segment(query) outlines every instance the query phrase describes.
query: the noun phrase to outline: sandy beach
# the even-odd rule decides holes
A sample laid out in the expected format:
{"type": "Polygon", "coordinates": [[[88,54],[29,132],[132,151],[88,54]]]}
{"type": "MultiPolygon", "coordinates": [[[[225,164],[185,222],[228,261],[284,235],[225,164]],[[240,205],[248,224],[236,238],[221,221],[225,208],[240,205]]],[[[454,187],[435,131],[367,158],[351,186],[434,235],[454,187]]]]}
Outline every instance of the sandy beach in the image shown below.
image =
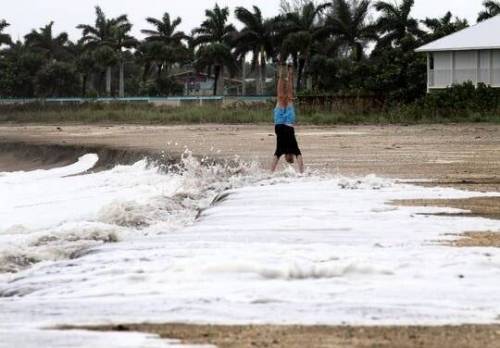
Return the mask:
{"type": "MultiPolygon", "coordinates": [[[[297,133],[307,167],[311,170],[352,177],[373,174],[377,176],[405,180],[425,186],[443,186],[479,192],[500,192],[500,125],[468,124],[463,125],[377,126],[299,127],[297,133]]],[[[174,126],[112,125],[106,126],[64,125],[31,126],[5,125],[0,127],[0,171],[11,171],[58,167],[72,162],[85,153],[96,152],[109,164],[130,163],[146,155],[153,159],[178,158],[188,149],[196,156],[214,159],[232,159],[236,156],[246,161],[255,161],[268,168],[274,148],[275,139],[272,128],[267,126],[238,126],[226,125],[174,126]]],[[[500,347],[500,329],[499,325],[358,327],[340,326],[223,326],[168,324],[150,324],[126,322],[122,325],[85,327],[92,330],[135,331],[154,333],[166,338],[177,338],[186,343],[212,344],[222,348],[237,347],[429,347],[500,347]]],[[[500,202],[494,196],[458,199],[426,199],[404,200],[392,202],[396,206],[446,207],[467,210],[472,217],[500,218],[500,202]]],[[[467,231],[461,240],[453,242],[442,241],[450,247],[500,247],[497,231],[467,231]]]]}

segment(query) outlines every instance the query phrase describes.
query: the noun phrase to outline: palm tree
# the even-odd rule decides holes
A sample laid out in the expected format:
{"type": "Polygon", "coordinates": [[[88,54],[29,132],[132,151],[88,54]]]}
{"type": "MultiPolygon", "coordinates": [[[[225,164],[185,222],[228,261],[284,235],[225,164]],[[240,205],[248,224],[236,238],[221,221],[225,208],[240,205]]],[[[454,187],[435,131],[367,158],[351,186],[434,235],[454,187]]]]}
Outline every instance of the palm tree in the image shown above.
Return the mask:
{"type": "Polygon", "coordinates": [[[232,59],[231,47],[236,33],[235,27],[231,24],[227,24],[230,10],[226,7],[221,9],[217,3],[213,10],[206,10],[206,20],[202,23],[200,27],[193,30],[193,36],[192,43],[193,47],[199,47],[196,53],[197,63],[197,67],[214,67],[215,72],[214,95],[224,95],[224,70],[227,65],[230,69],[234,63],[234,59],[232,59]]]}
{"type": "MultiPolygon", "coordinates": [[[[262,15],[261,11],[257,6],[253,6],[253,12],[243,7],[237,7],[235,11],[236,18],[244,24],[244,28],[238,33],[235,42],[236,47],[235,54],[245,65],[245,58],[248,53],[252,53],[252,70],[258,70],[257,90],[257,94],[263,95],[265,87],[266,69],[267,62],[272,55],[274,50],[273,45],[273,24],[272,20],[265,20],[262,15]]],[[[244,81],[245,76],[241,77],[244,81]]]]}
{"type": "Polygon", "coordinates": [[[149,65],[155,64],[157,68],[157,83],[159,84],[164,72],[168,77],[168,71],[173,64],[181,61],[187,56],[188,50],[184,43],[185,40],[188,40],[188,36],[182,31],[176,31],[177,27],[181,24],[182,20],[178,17],[172,21],[169,14],[165,13],[161,20],[150,17],[146,19],[154,28],[154,30],[146,29],[141,30],[142,33],[148,35],[145,39],[145,41],[141,46],[141,54],[144,61],[148,65],[146,73],[149,69],[149,65]]]}
{"type": "Polygon", "coordinates": [[[182,45],[183,40],[187,40],[188,38],[186,34],[182,31],[177,31],[177,27],[182,23],[182,19],[178,17],[171,21],[170,14],[166,12],[163,16],[161,20],[155,18],[149,17],[145,20],[149,23],[155,28],[154,30],[146,29],[141,30],[142,33],[147,35],[146,40],[149,41],[160,41],[168,45],[174,46],[178,45],[182,45]]]}
{"type": "Polygon", "coordinates": [[[481,11],[479,14],[477,21],[480,22],[498,15],[500,14],[500,2],[498,1],[494,1],[490,0],[488,1],[484,1],[483,4],[484,8],[485,6],[485,10],[481,11]]]}
{"type": "MultiPolygon", "coordinates": [[[[90,49],[94,49],[107,47],[114,51],[120,63],[120,85],[119,89],[121,98],[124,94],[124,69],[123,48],[130,48],[136,46],[136,40],[132,37],[128,35],[132,27],[126,15],[122,15],[116,18],[108,19],[99,6],[96,6],[96,20],[94,26],[81,24],[76,27],[82,30],[82,37],[80,41],[90,49]]],[[[101,56],[106,58],[107,63],[106,72],[106,93],[111,96],[111,81],[112,65],[109,65],[113,60],[110,55],[110,50],[104,49],[101,53],[108,51],[101,56]]]]}
{"type": "Polygon", "coordinates": [[[325,37],[327,32],[319,19],[320,14],[323,13],[324,9],[331,6],[331,4],[325,4],[317,6],[311,1],[305,4],[297,11],[286,14],[283,19],[281,30],[285,35],[283,43],[283,54],[286,58],[290,54],[294,55],[297,67],[297,89],[302,88],[302,82],[303,72],[308,70],[314,44],[325,37]]]}
{"type": "Polygon", "coordinates": [[[10,35],[3,33],[3,30],[11,24],[8,23],[4,20],[0,20],[0,46],[4,45],[2,44],[6,44],[10,45],[12,43],[10,35]]]}
{"type": "Polygon", "coordinates": [[[68,56],[68,34],[64,32],[54,37],[53,30],[54,21],[49,23],[49,24],[39,29],[39,31],[33,30],[25,36],[25,41],[27,46],[41,53],[48,61],[63,60],[68,56]]]}
{"type": "Polygon", "coordinates": [[[119,62],[119,97],[123,99],[125,95],[124,84],[124,75],[125,59],[126,55],[123,50],[133,48],[137,46],[138,42],[135,38],[129,35],[132,28],[132,24],[128,20],[126,16],[121,16],[115,19],[115,39],[113,47],[118,54],[119,62]]]}
{"type": "Polygon", "coordinates": [[[232,76],[236,72],[237,68],[234,57],[225,44],[217,43],[213,43],[213,44],[201,46],[196,53],[194,64],[196,69],[200,70],[207,67],[210,75],[213,67],[215,77],[214,86],[214,95],[224,95],[224,77],[223,73],[226,68],[232,76]]]}
{"type": "Polygon", "coordinates": [[[369,13],[370,4],[370,0],[364,0],[349,2],[346,0],[332,0],[330,13],[326,17],[325,29],[337,38],[338,46],[345,48],[350,54],[354,61],[359,61],[363,58],[364,52],[364,48],[368,42],[375,39],[375,29],[373,25],[369,23],[367,18],[369,13]]]}
{"type": "Polygon", "coordinates": [[[377,43],[378,49],[381,49],[398,45],[402,45],[405,40],[420,37],[423,33],[419,28],[419,21],[409,16],[414,5],[414,0],[402,0],[399,4],[382,1],[375,2],[375,9],[382,13],[376,23],[376,26],[379,32],[383,35],[377,43]]]}
{"type": "Polygon", "coordinates": [[[457,17],[453,18],[452,13],[448,11],[443,17],[439,18],[427,18],[421,21],[431,32],[425,34],[423,38],[425,42],[430,42],[451,34],[458,31],[463,29],[469,26],[467,19],[461,19],[457,17]]]}
{"type": "Polygon", "coordinates": [[[81,74],[81,93],[82,97],[87,96],[87,90],[89,86],[94,86],[91,78],[93,73],[97,70],[97,65],[95,59],[94,52],[86,49],[82,43],[78,43],[70,45],[70,49],[74,58],[74,63],[76,67],[77,72],[81,74]]]}

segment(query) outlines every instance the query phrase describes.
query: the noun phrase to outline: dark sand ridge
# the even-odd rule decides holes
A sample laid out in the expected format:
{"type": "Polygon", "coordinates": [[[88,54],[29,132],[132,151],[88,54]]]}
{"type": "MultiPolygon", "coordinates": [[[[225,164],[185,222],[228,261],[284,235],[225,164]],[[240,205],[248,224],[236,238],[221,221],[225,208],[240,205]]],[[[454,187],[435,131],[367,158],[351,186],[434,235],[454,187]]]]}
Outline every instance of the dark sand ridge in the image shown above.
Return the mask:
{"type": "MultiPolygon", "coordinates": [[[[404,179],[413,179],[421,184],[447,186],[476,191],[500,191],[500,125],[472,124],[468,125],[432,125],[412,126],[300,127],[297,131],[307,166],[345,175],[375,175],[404,179]]],[[[500,325],[443,326],[431,327],[335,327],[305,326],[224,326],[168,324],[139,324],[91,328],[101,330],[129,330],[157,333],[163,337],[177,338],[189,343],[211,343],[221,347],[372,347],[439,347],[500,347],[500,325]]],[[[199,156],[230,158],[237,155],[246,160],[257,160],[268,166],[274,147],[274,134],[271,126],[223,126],[211,125],[166,127],[130,125],[122,126],[91,126],[81,125],[65,126],[60,129],[54,126],[0,126],[0,143],[19,143],[84,147],[88,149],[127,151],[159,156],[163,151],[175,158],[187,147],[199,156]]],[[[498,218],[498,199],[446,200],[397,202],[403,204],[421,205],[430,204],[471,210],[471,214],[498,218]]],[[[498,239],[494,231],[465,234],[463,240],[455,243],[456,246],[498,246],[498,239]]],[[[15,152],[4,154],[15,161],[15,152]]],[[[39,164],[31,162],[34,167],[39,164]]]]}
{"type": "MultiPolygon", "coordinates": [[[[70,145],[48,144],[39,144],[12,142],[0,142],[0,171],[27,171],[37,169],[47,169],[69,165],[76,162],[80,156],[90,153],[94,153],[98,154],[99,159],[92,171],[108,169],[120,164],[131,164],[141,159],[147,159],[154,160],[154,156],[152,156],[146,151],[134,150],[121,150],[103,146],[70,145]]],[[[174,159],[163,158],[163,161],[173,160],[174,159]]]]}

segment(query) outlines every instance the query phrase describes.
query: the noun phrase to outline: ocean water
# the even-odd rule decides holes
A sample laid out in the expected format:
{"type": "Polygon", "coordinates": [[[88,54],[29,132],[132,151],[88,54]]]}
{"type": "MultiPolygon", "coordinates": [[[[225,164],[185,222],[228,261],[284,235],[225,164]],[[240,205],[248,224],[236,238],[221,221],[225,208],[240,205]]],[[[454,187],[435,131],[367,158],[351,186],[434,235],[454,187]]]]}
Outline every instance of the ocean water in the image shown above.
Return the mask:
{"type": "Polygon", "coordinates": [[[0,173],[0,345],[31,347],[41,340],[49,347],[105,346],[112,340],[117,347],[144,347],[171,346],[179,343],[162,341],[146,335],[103,334],[39,330],[62,324],[98,324],[144,322],[249,323],[355,325],[372,325],[494,323],[500,320],[500,252],[493,248],[449,248],[437,242],[457,238],[455,234],[467,231],[500,231],[500,221],[474,217],[453,217],[434,214],[460,212],[456,209],[427,207],[398,207],[389,203],[396,199],[433,198],[463,198],[473,196],[498,195],[466,192],[448,188],[424,188],[374,176],[347,178],[318,173],[296,174],[290,169],[272,176],[257,165],[236,160],[227,163],[206,165],[186,153],[179,165],[167,168],[149,165],[144,161],[96,173],[88,173],[99,158],[91,153],[69,167],[29,172],[0,173]]]}

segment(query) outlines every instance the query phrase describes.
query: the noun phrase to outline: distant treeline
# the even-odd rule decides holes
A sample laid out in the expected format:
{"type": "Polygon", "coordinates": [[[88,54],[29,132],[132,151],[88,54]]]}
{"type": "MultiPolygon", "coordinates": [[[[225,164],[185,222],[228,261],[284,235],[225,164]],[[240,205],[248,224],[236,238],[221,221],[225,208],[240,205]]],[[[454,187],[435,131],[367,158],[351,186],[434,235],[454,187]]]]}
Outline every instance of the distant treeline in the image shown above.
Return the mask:
{"type": "MultiPolygon", "coordinates": [[[[385,100],[405,103],[417,100],[425,94],[426,70],[425,56],[414,52],[416,47],[450,34],[468,26],[467,20],[455,17],[450,11],[439,18],[416,19],[410,14],[415,0],[388,1],[352,0],[333,0],[326,3],[308,0],[283,0],[280,13],[274,17],[264,18],[259,7],[250,8],[238,7],[234,10],[235,16],[242,25],[241,31],[229,22],[230,9],[217,6],[206,11],[206,19],[189,34],[177,30],[182,20],[165,13],[159,18],[147,17],[149,27],[141,30],[145,37],[142,41],[131,35],[132,25],[125,14],[111,19],[97,6],[95,23],[77,25],[83,36],[76,42],[71,41],[66,33],[53,33],[53,23],[27,34],[22,41],[13,41],[4,31],[10,24],[5,20],[0,20],[0,97],[139,96],[164,96],[181,94],[184,88],[174,77],[175,73],[190,70],[206,72],[215,79],[213,95],[223,95],[225,90],[225,77],[234,77],[240,80],[249,79],[247,94],[273,94],[273,87],[266,78],[274,76],[274,68],[278,62],[290,59],[297,71],[297,90],[304,94],[339,94],[383,96],[385,100]],[[372,11],[376,12],[376,20],[370,20],[372,11]]],[[[478,15],[478,22],[500,14],[500,1],[484,1],[484,10],[478,15]]]]}

